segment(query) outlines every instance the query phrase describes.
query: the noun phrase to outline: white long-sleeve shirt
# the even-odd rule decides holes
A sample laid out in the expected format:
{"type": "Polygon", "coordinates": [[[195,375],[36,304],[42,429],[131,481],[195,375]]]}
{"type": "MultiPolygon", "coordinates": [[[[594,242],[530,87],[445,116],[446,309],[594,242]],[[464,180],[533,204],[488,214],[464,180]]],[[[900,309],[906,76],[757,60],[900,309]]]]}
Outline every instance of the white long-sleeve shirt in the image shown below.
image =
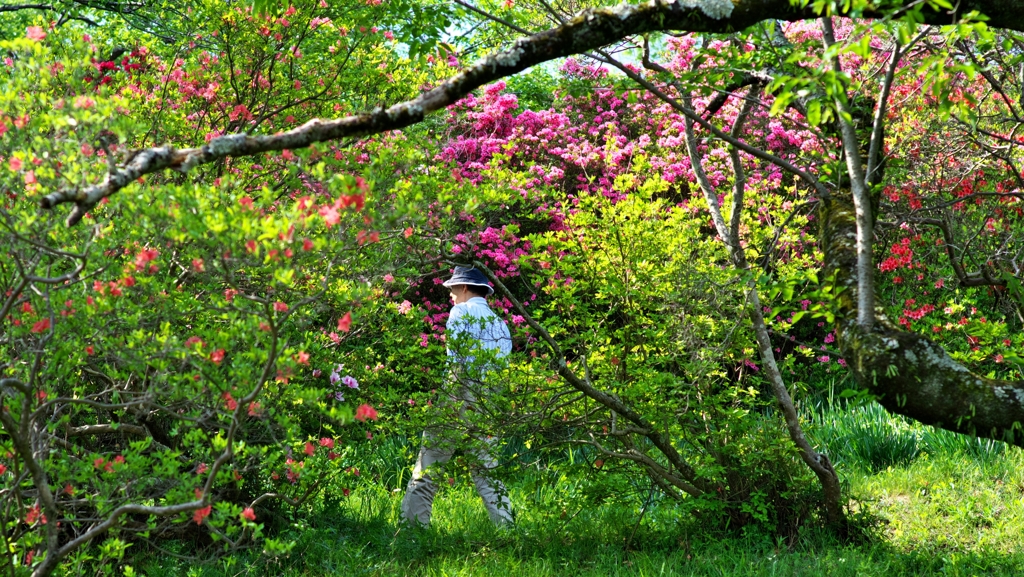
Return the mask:
{"type": "MultiPolygon", "coordinates": [[[[449,358],[463,369],[472,368],[479,351],[493,351],[493,359],[505,358],[511,351],[512,345],[511,335],[506,323],[493,312],[483,297],[472,297],[465,302],[454,305],[450,312],[446,327],[449,358]]],[[[485,370],[494,367],[478,367],[485,370]]]]}

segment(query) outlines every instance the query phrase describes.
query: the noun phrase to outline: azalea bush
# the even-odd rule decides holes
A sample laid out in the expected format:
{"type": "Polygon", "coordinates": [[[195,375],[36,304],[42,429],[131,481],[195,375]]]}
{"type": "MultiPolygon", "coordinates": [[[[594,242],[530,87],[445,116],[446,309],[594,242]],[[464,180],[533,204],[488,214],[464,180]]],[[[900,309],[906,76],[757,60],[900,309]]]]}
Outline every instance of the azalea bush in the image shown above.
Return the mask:
{"type": "MultiPolygon", "coordinates": [[[[360,280],[376,261],[367,248],[379,240],[370,184],[347,171],[327,168],[322,155],[285,152],[245,164],[226,166],[187,181],[171,177],[146,183],[162,190],[158,203],[145,193],[104,201],[73,227],[37,212],[42,194],[69,186],[86,186],[102,179],[112,163],[157,133],[187,139],[223,122],[294,124],[287,108],[302,86],[271,78],[250,88],[256,104],[249,108],[219,90],[218,77],[230,82],[240,62],[282,70],[254,56],[225,64],[216,53],[201,51],[191,60],[166,60],[145,44],[116,60],[103,60],[101,40],[70,28],[54,29],[42,24],[3,46],[8,55],[0,98],[4,197],[0,213],[8,257],[0,268],[4,292],[0,307],[3,402],[3,537],[8,563],[46,574],[65,564],[115,571],[126,550],[138,541],[200,536],[209,555],[259,543],[270,555],[288,551],[288,543],[265,537],[264,529],[281,507],[300,507],[351,484],[355,474],[350,465],[352,439],[364,440],[379,414],[365,400],[338,344],[359,329],[357,304],[370,294],[360,280]]],[[[293,27],[295,8],[276,18],[254,18],[243,9],[227,9],[218,19],[236,51],[270,33],[281,43],[293,27]]],[[[297,42],[311,31],[330,32],[339,47],[347,42],[328,16],[314,16],[297,30],[297,42]]],[[[386,58],[383,36],[370,53],[386,58]]],[[[358,161],[331,154],[335,165],[358,161]]]]}
{"type": "MultiPolygon", "coordinates": [[[[694,261],[707,260],[728,268],[724,254],[699,253],[693,238],[716,237],[711,226],[689,228],[658,211],[677,211],[699,223],[710,208],[686,150],[685,117],[650,93],[627,90],[606,69],[568,60],[548,109],[523,110],[513,89],[501,81],[451,107],[440,151],[416,180],[396,187],[396,198],[420,199],[430,242],[410,245],[417,259],[401,261],[408,276],[389,294],[394,310],[414,310],[422,319],[419,346],[439,350],[447,304],[436,284],[451,262],[481,261],[507,286],[494,298],[494,306],[516,329],[517,350],[532,359],[550,352],[512,301],[518,299],[551,334],[592,383],[640,406],[660,424],[665,417],[646,402],[677,407],[669,381],[700,377],[751,396],[709,401],[709,407],[737,407],[734,417],[772,412],[767,379],[759,372],[764,361],[748,331],[736,330],[715,349],[714,361],[688,369],[656,358],[680,360],[693,352],[656,339],[629,346],[627,318],[618,299],[643,303],[716,302],[708,295],[686,296],[664,291],[636,298],[619,293],[628,282],[611,283],[622,270],[639,286],[640,268],[658,262],[657,274],[676,275],[672,251],[653,257],[627,255],[624,246],[662,247],[680,237],[694,261]],[[636,210],[637,195],[661,207],[633,220],[666,221],[659,235],[646,236],[634,226],[617,227],[618,211],[636,210]],[[623,385],[598,368],[610,359],[627,367],[638,365],[669,380],[642,386],[645,377],[627,376],[623,385]],[[447,264],[430,257],[439,249],[449,252],[447,264]]],[[[814,199],[792,173],[741,152],[747,195],[738,230],[753,270],[726,275],[721,282],[752,282],[759,290],[776,360],[791,388],[800,395],[818,390],[845,372],[846,362],[837,347],[830,282],[815,272],[822,264],[814,199]]],[[[909,234],[892,245],[878,244],[879,292],[890,316],[906,328],[936,312],[964,317],[925,325],[958,359],[1002,377],[1020,375],[1015,363],[1013,284],[982,287],[959,274],[942,248],[912,259],[921,201],[903,204],[895,186],[887,185],[880,196],[879,238],[909,234]],[[1002,311],[969,320],[981,301],[1002,311]],[[913,276],[887,275],[899,267],[915,271],[913,276]],[[973,350],[973,356],[956,353],[962,347],[973,350]]],[[[814,100],[797,104],[766,94],[745,125],[747,142],[815,174],[829,187],[846,187],[830,134],[828,110],[814,100]]],[[[551,381],[555,372],[542,361],[506,375],[510,398],[497,399],[517,435],[543,437],[547,406],[534,393],[516,397],[514,391],[546,391],[564,403],[557,443],[592,446],[591,462],[604,462],[609,453],[628,463],[628,451],[615,452],[593,437],[607,435],[609,425],[593,407],[586,416],[569,411],[572,387],[551,381]]],[[[670,40],[663,56],[667,72],[697,88],[691,96],[696,109],[714,107],[726,125],[739,114],[739,103],[717,102],[716,94],[699,88],[719,79],[714,66],[740,62],[756,71],[763,57],[749,43],[716,41],[701,47],[692,36],[670,40]]],[[[993,251],[1013,235],[1016,210],[999,208],[987,218],[982,200],[1015,206],[1016,196],[999,196],[1013,185],[1003,181],[993,193],[981,193],[975,206],[951,203],[961,222],[983,223],[993,251]]],[[[735,178],[728,148],[701,140],[702,170],[723,207],[735,178]]],[[[854,90],[873,90],[875,79],[858,76],[886,56],[886,31],[879,30],[866,51],[853,47],[839,56],[854,75],[854,90]]],[[[722,315],[716,322],[679,330],[707,346],[721,326],[744,326],[743,303],[708,307],[722,315]]],[[[784,30],[810,64],[820,63],[821,32],[814,26],[798,23],[784,30]]],[[[740,479],[775,470],[763,461],[744,470],[743,460],[712,452],[691,458],[708,458],[740,479]]],[[[428,402],[444,378],[436,373],[396,396],[405,403],[428,402]]],[[[887,167],[894,182],[906,177],[903,154],[916,146],[892,141],[887,167]]],[[[768,519],[786,525],[784,498],[769,499],[781,508],[751,516],[743,504],[733,520],[768,519]]],[[[936,115],[943,101],[923,97],[924,105],[909,97],[896,110],[936,115]]],[[[923,78],[909,63],[902,68],[897,90],[910,95],[923,78]]],[[[672,326],[689,321],[688,312],[673,309],[674,315],[649,324],[672,326]]],[[[992,260],[993,276],[1011,275],[1012,262],[992,260]]],[[[840,21],[839,37],[855,38],[866,32],[840,21]]],[[[383,382],[400,391],[403,381],[389,368],[383,382]]],[[[938,49],[915,62],[934,62],[946,56],[938,49]]],[[[500,415],[490,412],[483,431],[493,431],[500,415]]],[[[734,431],[727,445],[747,456],[734,431]]],[[[963,89],[969,95],[985,91],[979,80],[963,89]]],[[[955,133],[958,125],[938,123],[935,130],[955,133]]],[[[740,423],[724,417],[719,425],[726,431],[740,423]]],[[[678,83],[660,87],[676,95],[678,83]]],[[[772,440],[785,455],[785,439],[772,440]]],[[[778,83],[797,81],[781,74],[778,83]]],[[[404,337],[413,351],[417,339],[404,337]]]]}

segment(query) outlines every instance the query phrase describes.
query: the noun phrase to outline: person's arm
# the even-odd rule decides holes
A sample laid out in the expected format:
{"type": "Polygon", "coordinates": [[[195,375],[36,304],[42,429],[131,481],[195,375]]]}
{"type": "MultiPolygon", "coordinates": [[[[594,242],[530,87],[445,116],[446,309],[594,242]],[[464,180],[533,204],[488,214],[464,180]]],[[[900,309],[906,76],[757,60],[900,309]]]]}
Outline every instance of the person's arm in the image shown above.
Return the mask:
{"type": "Polygon", "coordinates": [[[445,337],[448,356],[453,357],[456,355],[452,348],[452,344],[463,338],[466,331],[466,324],[465,309],[467,308],[462,305],[454,305],[450,311],[446,324],[446,328],[445,337]]]}
{"type": "Polygon", "coordinates": [[[499,357],[503,358],[509,355],[512,349],[512,340],[510,331],[507,323],[498,317],[497,321],[499,324],[499,329],[500,334],[498,347],[499,351],[499,357]]]}

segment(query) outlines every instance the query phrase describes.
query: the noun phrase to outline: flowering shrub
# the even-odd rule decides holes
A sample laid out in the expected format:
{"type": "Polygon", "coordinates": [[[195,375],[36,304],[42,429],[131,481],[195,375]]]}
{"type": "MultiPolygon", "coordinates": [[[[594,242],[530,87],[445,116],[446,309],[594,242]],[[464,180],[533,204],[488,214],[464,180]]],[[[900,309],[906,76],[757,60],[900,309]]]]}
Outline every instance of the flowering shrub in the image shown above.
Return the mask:
{"type": "MultiPolygon", "coordinates": [[[[648,260],[610,259],[610,241],[595,231],[614,226],[607,216],[628,205],[642,191],[651,198],[671,201],[662,210],[677,210],[704,223],[704,228],[667,230],[663,233],[690,239],[716,235],[707,222],[707,200],[694,188],[698,178],[687,154],[684,116],[649,93],[627,94],[603,70],[569,60],[563,68],[565,78],[547,110],[523,110],[502,81],[450,108],[447,139],[434,159],[448,164],[422,169],[431,186],[403,185],[396,189],[396,199],[422,198],[426,234],[445,243],[453,261],[479,260],[490,268],[572,354],[590,379],[608,384],[621,398],[651,406],[672,388],[668,381],[689,374],[680,367],[662,373],[658,386],[640,385],[645,377],[629,376],[625,385],[601,373],[598,365],[649,367],[658,354],[681,354],[664,341],[644,340],[642,345],[606,353],[607,345],[625,337],[623,312],[605,301],[623,287],[600,284],[626,270],[636,278],[648,260]]],[[[848,365],[836,348],[832,286],[814,272],[821,266],[813,208],[818,199],[788,172],[741,151],[747,193],[739,227],[747,259],[758,264],[754,284],[761,292],[773,348],[785,375],[797,390],[813,387],[824,372],[844,371],[848,365]]],[[[832,113],[817,103],[793,105],[793,91],[766,95],[747,121],[743,139],[812,174],[830,187],[844,187],[841,163],[828,133],[819,131],[832,113]]],[[[942,309],[958,313],[957,301],[974,302],[980,291],[964,281],[957,299],[939,303],[930,297],[954,278],[953,264],[933,249],[924,261],[912,236],[877,246],[888,253],[877,260],[884,275],[878,287],[885,309],[900,326],[939,334],[944,326],[926,324],[942,309]],[[936,277],[917,272],[927,268],[943,271],[936,277]]],[[[699,48],[691,36],[670,40],[665,67],[679,79],[700,86],[726,80],[715,65],[743,61],[756,70],[764,56],[743,42],[710,42],[699,48]]],[[[752,392],[751,406],[717,396],[713,402],[753,407],[767,390],[758,351],[748,336],[738,331],[716,357],[721,365],[694,372],[719,377],[731,387],[742,381],[752,392]]],[[[972,326],[976,334],[984,324],[990,335],[970,334],[961,343],[947,341],[952,352],[964,345],[977,355],[953,354],[979,370],[991,361],[998,374],[1013,377],[1020,369],[1005,363],[1013,351],[985,352],[981,346],[1012,347],[1011,316],[981,317],[972,326]]],[[[447,265],[416,269],[411,289],[390,295],[425,307],[420,345],[439,341],[447,303],[438,287],[447,265]]],[[[733,175],[728,148],[704,137],[698,142],[703,170],[719,204],[728,208],[733,175]]],[[[528,399],[517,397],[502,407],[526,421],[515,409],[533,407],[532,419],[550,418],[578,431],[607,434],[610,423],[568,411],[554,417],[528,399]]],[[[901,195],[886,189],[879,218],[909,219],[896,229],[880,221],[879,234],[911,229],[915,211],[923,208],[922,197],[908,184],[906,208],[896,205],[901,195]]],[[[1008,239],[1019,211],[1000,210],[997,217],[984,216],[982,229],[993,235],[990,253],[1008,239]]],[[[884,55],[882,40],[871,40],[879,54],[843,52],[841,60],[847,67],[870,69],[868,63],[884,55]]],[[[545,355],[530,328],[516,334],[517,349],[533,358],[545,355]]],[[[525,327],[526,317],[511,309],[505,295],[496,296],[495,307],[514,327],[525,327]]],[[[725,127],[739,115],[739,99],[732,99],[713,112],[725,127]]],[[[901,151],[892,148],[887,164],[892,179],[904,178],[901,151]]],[[[688,94],[696,111],[713,106],[715,92],[688,94]]],[[[513,391],[557,390],[549,380],[539,387],[508,377],[513,391]]],[[[796,24],[785,31],[794,39],[820,41],[821,36],[796,24]]],[[[637,228],[623,225],[615,242],[629,244],[637,228]]],[[[841,39],[863,33],[845,22],[836,29],[841,39]]],[[[854,89],[870,92],[873,79],[856,77],[854,89]]],[[[543,366],[519,369],[533,378],[545,373],[543,366]]],[[[431,250],[411,244],[410,249],[426,261],[431,250]]],[[[1006,261],[992,268],[1012,277],[1012,265],[1006,261]]],[[[718,319],[718,323],[737,322],[741,307],[735,304],[736,316],[718,319]]],[[[821,64],[815,51],[805,52],[808,64],[821,64]]],[[[657,294],[636,298],[645,303],[659,302],[657,294]]],[[[1014,206],[1020,199],[1005,196],[997,201],[1014,206]]],[[[909,85],[921,81],[905,66],[909,85]]],[[[808,82],[785,76],[785,69],[777,82],[808,82]]],[[[713,324],[694,332],[714,336],[713,324]]],[[[991,298],[1009,290],[998,288],[987,289],[991,298]]],[[[911,110],[916,103],[906,99],[897,105],[911,110]]],[[[1012,311],[1012,300],[1002,300],[1005,313],[1012,311]]],[[[963,315],[955,326],[965,327],[971,322],[963,315]]],[[[785,441],[776,438],[778,450],[785,452],[785,441]]],[[[434,390],[436,382],[412,390],[434,390]]],[[[754,470],[773,470],[762,462],[754,470]]],[[[737,424],[725,419],[723,430],[737,424]]]]}
{"type": "MultiPolygon", "coordinates": [[[[0,354],[5,360],[0,377],[4,394],[0,446],[4,508],[4,545],[15,561],[45,575],[64,565],[117,563],[130,542],[206,533],[216,544],[210,555],[259,543],[269,555],[287,551],[290,545],[264,533],[279,506],[299,506],[349,484],[352,441],[370,436],[378,415],[351,374],[332,379],[332,368],[347,362],[338,345],[361,331],[357,303],[368,294],[357,282],[373,264],[360,258],[359,248],[380,240],[368,202],[373,186],[347,171],[350,160],[339,152],[286,151],[226,165],[183,184],[176,178],[154,178],[145,183],[160,189],[159,202],[141,189],[100,202],[75,228],[36,213],[43,194],[102,181],[113,163],[151,137],[188,140],[196,133],[210,140],[223,130],[283,128],[332,109],[340,84],[301,85],[312,67],[334,83],[355,72],[337,61],[304,60],[303,47],[326,54],[339,50],[362,56],[383,85],[396,58],[377,31],[356,31],[366,12],[333,12],[315,3],[276,17],[254,15],[247,8],[210,5],[204,13],[221,27],[196,36],[189,56],[166,60],[157,48],[143,44],[118,59],[102,60],[106,28],[85,36],[75,27],[32,27],[24,37],[2,43],[7,59],[0,99],[3,243],[10,259],[0,272],[0,354]],[[253,81],[245,104],[232,86],[239,71],[245,69],[253,81]],[[82,556],[75,550],[88,543],[99,544],[102,556],[82,556]],[[280,55],[265,39],[291,47],[280,55]],[[265,60],[268,49],[288,67],[265,60]],[[234,49],[230,62],[214,46],[234,49]]],[[[348,92],[347,106],[362,106],[358,92],[348,92]]]]}

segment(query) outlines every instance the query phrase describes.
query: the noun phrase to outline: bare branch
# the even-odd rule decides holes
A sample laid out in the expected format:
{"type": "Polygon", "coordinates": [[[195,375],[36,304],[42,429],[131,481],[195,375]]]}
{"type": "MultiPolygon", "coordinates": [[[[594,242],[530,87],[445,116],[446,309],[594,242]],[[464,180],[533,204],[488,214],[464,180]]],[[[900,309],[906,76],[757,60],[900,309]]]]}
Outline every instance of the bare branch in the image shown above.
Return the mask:
{"type": "Polygon", "coordinates": [[[882,146],[884,139],[884,129],[888,104],[888,100],[895,77],[895,73],[903,53],[901,44],[896,41],[889,61],[883,81],[875,112],[867,159],[866,175],[868,180],[868,186],[873,186],[879,184],[883,175],[880,161],[882,146]]]}
{"type": "Polygon", "coordinates": [[[456,3],[486,18],[525,35],[530,35],[530,32],[498,16],[482,10],[462,0],[455,0],[456,3]]]}
{"type": "Polygon", "coordinates": [[[9,12],[32,9],[45,11],[54,10],[53,6],[48,4],[16,4],[14,5],[0,6],[0,13],[5,12],[9,12]]]}
{"type": "Polygon", "coordinates": [[[107,424],[89,425],[69,428],[67,431],[68,436],[82,436],[103,434],[110,433],[122,433],[148,437],[150,435],[148,430],[144,427],[136,425],[107,423],[107,424]]]}
{"type": "Polygon", "coordinates": [[[1006,280],[999,278],[993,278],[985,272],[967,273],[961,260],[956,253],[956,245],[949,222],[943,219],[919,218],[908,218],[907,221],[936,227],[941,230],[943,237],[943,243],[951,266],[960,284],[965,287],[978,286],[1006,286],[1006,280]]]}
{"type": "Polygon", "coordinates": [[[1015,198],[1020,198],[1024,199],[1024,193],[1004,192],[974,192],[955,199],[938,204],[925,207],[913,212],[918,214],[946,208],[976,197],[990,197],[1010,199],[1015,198]]]}
{"type": "MultiPolygon", "coordinates": [[[[154,516],[167,516],[191,512],[204,507],[206,503],[204,498],[180,504],[165,506],[148,506],[136,504],[127,504],[119,507],[110,513],[106,519],[92,527],[74,539],[66,543],[58,550],[51,553],[54,565],[63,557],[114,526],[123,515],[138,514],[154,516]]],[[[50,561],[51,557],[49,554],[44,563],[35,569],[37,574],[46,574],[39,571],[50,561]]]]}

